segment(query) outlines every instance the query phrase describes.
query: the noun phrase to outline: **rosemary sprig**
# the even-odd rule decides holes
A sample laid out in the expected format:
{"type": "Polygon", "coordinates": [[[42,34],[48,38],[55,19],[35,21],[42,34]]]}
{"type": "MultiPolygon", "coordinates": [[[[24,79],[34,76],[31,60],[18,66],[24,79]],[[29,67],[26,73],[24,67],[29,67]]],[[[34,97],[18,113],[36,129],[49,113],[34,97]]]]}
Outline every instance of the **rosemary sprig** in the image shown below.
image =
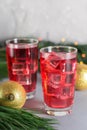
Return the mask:
{"type": "Polygon", "coordinates": [[[0,130],[3,130],[1,129],[6,130],[54,130],[54,127],[53,129],[52,124],[56,123],[53,119],[45,118],[40,117],[36,115],[31,112],[27,112],[26,110],[22,109],[9,108],[9,107],[0,106],[0,130]]]}

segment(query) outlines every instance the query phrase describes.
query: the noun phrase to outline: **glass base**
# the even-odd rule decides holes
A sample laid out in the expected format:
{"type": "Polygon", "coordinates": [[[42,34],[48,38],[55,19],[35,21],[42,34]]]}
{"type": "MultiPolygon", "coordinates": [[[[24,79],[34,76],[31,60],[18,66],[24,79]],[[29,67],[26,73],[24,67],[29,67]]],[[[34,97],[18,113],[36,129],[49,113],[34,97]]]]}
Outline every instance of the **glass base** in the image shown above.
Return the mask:
{"type": "Polygon", "coordinates": [[[35,90],[32,92],[27,93],[26,99],[31,99],[35,97],[35,95],[36,91],[35,90]]]}
{"type": "Polygon", "coordinates": [[[60,108],[62,109],[48,107],[45,103],[45,109],[46,113],[52,116],[63,116],[71,113],[72,111],[72,106],[71,106],[67,108],[60,108]]]}

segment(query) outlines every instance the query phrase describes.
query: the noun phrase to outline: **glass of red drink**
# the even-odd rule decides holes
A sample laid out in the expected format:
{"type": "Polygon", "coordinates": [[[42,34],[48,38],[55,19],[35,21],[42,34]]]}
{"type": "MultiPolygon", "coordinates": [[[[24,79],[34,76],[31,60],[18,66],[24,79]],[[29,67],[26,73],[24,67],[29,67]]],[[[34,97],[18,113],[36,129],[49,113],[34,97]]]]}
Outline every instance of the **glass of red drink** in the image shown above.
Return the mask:
{"type": "Polygon", "coordinates": [[[42,84],[44,100],[44,104],[46,112],[50,115],[60,116],[65,115],[72,112],[72,106],[74,102],[75,84],[76,77],[76,73],[77,55],[77,49],[73,47],[67,46],[50,46],[48,47],[47,47],[40,49],[40,66],[41,72],[42,84]]]}
{"type": "Polygon", "coordinates": [[[7,59],[8,71],[9,79],[15,81],[16,81],[23,85],[27,93],[27,99],[29,98],[33,98],[35,94],[36,88],[37,77],[38,63],[38,41],[37,39],[27,38],[14,38],[16,39],[8,40],[6,42],[6,55],[7,59]]]}

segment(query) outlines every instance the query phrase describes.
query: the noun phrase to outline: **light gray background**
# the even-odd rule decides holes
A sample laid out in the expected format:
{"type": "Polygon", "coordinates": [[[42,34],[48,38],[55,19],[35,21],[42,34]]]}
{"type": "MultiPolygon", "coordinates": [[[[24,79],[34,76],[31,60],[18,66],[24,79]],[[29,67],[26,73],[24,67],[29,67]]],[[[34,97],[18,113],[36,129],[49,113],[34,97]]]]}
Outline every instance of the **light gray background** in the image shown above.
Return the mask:
{"type": "Polygon", "coordinates": [[[32,35],[37,37],[41,37],[43,39],[47,39],[53,41],[59,41],[63,38],[67,39],[66,40],[83,42],[87,42],[87,0],[0,0],[0,40],[8,39],[14,37],[24,36],[28,36],[32,35]]]}

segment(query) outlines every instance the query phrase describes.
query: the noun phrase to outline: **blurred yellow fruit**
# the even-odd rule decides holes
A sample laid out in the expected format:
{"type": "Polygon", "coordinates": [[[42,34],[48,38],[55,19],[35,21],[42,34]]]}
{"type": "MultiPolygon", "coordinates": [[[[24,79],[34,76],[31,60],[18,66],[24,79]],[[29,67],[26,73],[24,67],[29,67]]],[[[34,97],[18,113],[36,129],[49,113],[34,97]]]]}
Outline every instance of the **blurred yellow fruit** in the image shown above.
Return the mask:
{"type": "Polygon", "coordinates": [[[7,106],[14,108],[21,108],[24,104],[26,100],[26,94],[25,90],[22,85],[17,82],[13,81],[4,81],[6,82],[2,82],[0,85],[0,105],[7,106]]]}
{"type": "Polygon", "coordinates": [[[77,70],[76,83],[76,87],[74,87],[78,90],[83,90],[87,89],[87,65],[85,64],[79,64],[79,62],[77,66],[77,70]]]}

